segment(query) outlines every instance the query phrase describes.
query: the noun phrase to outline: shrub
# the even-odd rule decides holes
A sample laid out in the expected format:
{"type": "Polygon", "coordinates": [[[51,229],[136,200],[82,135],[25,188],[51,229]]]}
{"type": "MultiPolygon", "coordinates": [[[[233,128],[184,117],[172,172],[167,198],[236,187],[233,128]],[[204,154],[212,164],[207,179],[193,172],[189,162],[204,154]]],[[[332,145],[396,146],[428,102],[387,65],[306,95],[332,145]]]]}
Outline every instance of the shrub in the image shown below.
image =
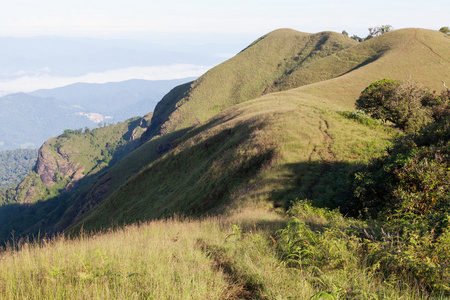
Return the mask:
{"type": "Polygon", "coordinates": [[[368,165],[355,172],[353,180],[353,191],[358,209],[374,217],[381,213],[382,217],[391,218],[395,213],[397,218],[408,218],[412,215],[425,222],[428,230],[438,233],[448,226],[448,217],[450,210],[450,121],[446,119],[439,122],[430,124],[415,134],[410,134],[396,139],[388,155],[373,161],[368,165]]]}
{"type": "Polygon", "coordinates": [[[429,107],[422,105],[424,98],[429,97],[430,93],[425,89],[418,87],[413,81],[401,82],[388,79],[384,79],[373,83],[366,88],[361,94],[356,103],[357,109],[361,109],[375,119],[379,119],[385,122],[389,121],[400,127],[403,131],[412,132],[416,131],[422,126],[432,121],[432,113],[429,107]]]}

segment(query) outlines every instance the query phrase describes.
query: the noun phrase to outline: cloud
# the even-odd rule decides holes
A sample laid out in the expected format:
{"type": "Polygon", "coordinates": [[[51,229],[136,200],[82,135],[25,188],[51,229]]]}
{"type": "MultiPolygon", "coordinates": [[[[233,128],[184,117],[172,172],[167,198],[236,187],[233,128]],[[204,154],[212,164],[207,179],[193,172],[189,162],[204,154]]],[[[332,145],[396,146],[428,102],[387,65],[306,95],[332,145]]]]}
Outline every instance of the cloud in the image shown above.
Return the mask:
{"type": "Polygon", "coordinates": [[[80,82],[87,83],[97,83],[118,82],[133,79],[162,80],[179,79],[189,77],[199,77],[212,67],[206,66],[187,64],[174,64],[176,65],[156,66],[146,67],[138,66],[112,70],[99,73],[89,73],[81,76],[73,77],[58,77],[45,74],[34,76],[23,76],[14,80],[4,81],[0,81],[0,95],[21,92],[29,92],[41,89],[49,89],[64,86],[71,84],[80,82]]]}

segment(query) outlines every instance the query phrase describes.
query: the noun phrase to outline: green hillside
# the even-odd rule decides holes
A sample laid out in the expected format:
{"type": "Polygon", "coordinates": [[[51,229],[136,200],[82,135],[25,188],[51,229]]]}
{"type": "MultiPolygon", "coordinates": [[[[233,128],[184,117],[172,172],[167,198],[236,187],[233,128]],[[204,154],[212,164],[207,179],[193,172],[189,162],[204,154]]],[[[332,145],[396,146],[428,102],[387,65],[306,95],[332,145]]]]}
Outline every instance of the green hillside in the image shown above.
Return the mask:
{"type": "MultiPolygon", "coordinates": [[[[219,112],[226,108],[260,96],[270,91],[274,85],[285,79],[286,75],[298,68],[302,68],[318,60],[355,45],[355,41],[340,34],[329,32],[314,34],[307,34],[288,29],[281,29],[272,32],[260,38],[234,57],[209,71],[190,85],[186,85],[171,92],[157,105],[151,129],[145,136],[149,137],[160,133],[164,134],[189,127],[206,121],[219,112]]],[[[332,73],[322,78],[316,77],[298,80],[295,87],[335,77],[339,73],[332,73]]]]}
{"type": "Polygon", "coordinates": [[[393,137],[404,134],[390,124],[353,114],[356,101],[364,88],[379,79],[413,80],[432,90],[443,90],[442,81],[450,81],[450,37],[438,32],[420,29],[398,30],[358,43],[341,34],[329,32],[309,34],[282,28],[263,36],[231,59],[212,69],[197,80],[174,88],[158,103],[146,133],[141,119],[98,129],[93,133],[66,133],[47,142],[40,151],[36,172],[30,174],[16,190],[10,190],[3,198],[14,202],[0,207],[1,236],[7,241],[12,228],[19,234],[64,232],[68,234],[31,245],[25,240],[9,243],[0,262],[0,295],[5,297],[33,295],[37,298],[108,298],[114,295],[125,298],[304,299],[439,299],[449,295],[448,278],[450,231],[435,233],[384,220],[351,218],[354,173],[375,158],[385,155],[393,137]]]}
{"type": "MultiPolygon", "coordinates": [[[[360,161],[382,154],[388,142],[389,130],[384,128],[369,128],[346,119],[339,112],[353,109],[355,101],[363,89],[373,81],[383,77],[403,79],[410,76],[436,89],[442,85],[441,81],[450,75],[450,64],[444,62],[449,50],[442,45],[450,45],[448,37],[437,32],[418,29],[408,29],[392,32],[342,50],[336,54],[313,60],[305,68],[321,70],[328,66],[335,78],[301,86],[284,92],[271,93],[223,110],[208,121],[186,128],[185,119],[200,119],[210,97],[195,96],[195,91],[214,91],[208,82],[213,74],[229,67],[244,54],[268,38],[288,37],[297,42],[307,35],[288,30],[275,31],[259,40],[230,60],[208,72],[191,85],[180,86],[159,103],[160,108],[169,103],[177,108],[167,117],[166,128],[171,134],[157,136],[132,153],[127,159],[133,158],[141,162],[134,171],[141,171],[116,191],[96,210],[91,212],[85,221],[79,222],[86,228],[108,227],[111,219],[114,224],[171,215],[173,212],[197,214],[222,211],[221,204],[244,200],[268,201],[276,206],[284,206],[296,198],[308,198],[322,205],[337,207],[345,200],[343,193],[345,175],[352,166],[360,161]],[[336,71],[334,61],[339,54],[341,60],[353,60],[358,55],[360,62],[346,65],[347,72],[336,71]],[[419,64],[411,63],[416,55],[429,58],[426,65],[419,69],[419,64]],[[201,107],[199,114],[189,113],[189,108],[201,107]],[[164,149],[162,157],[149,153],[157,153],[156,149],[164,149]],[[419,38],[430,41],[430,46],[426,48],[419,38]],[[404,55],[398,55],[406,46],[408,50],[404,55]],[[185,96],[175,101],[177,95],[185,96]],[[166,171],[176,169],[176,173],[166,171]],[[320,62],[331,60],[328,64],[320,62]]],[[[116,165],[109,174],[121,174],[131,167],[128,159],[116,165]]],[[[149,130],[163,120],[156,110],[149,130]]],[[[240,87],[239,80],[225,81],[231,86],[240,87]]],[[[252,80],[243,86],[253,86],[252,80]]],[[[218,97],[227,94],[221,90],[218,97]]],[[[246,72],[241,71],[229,74],[242,74],[246,72]]],[[[247,99],[238,97],[240,103],[247,99]]],[[[250,74],[255,68],[249,66],[250,74]]],[[[257,86],[266,89],[256,81],[257,86]]],[[[288,49],[292,43],[286,43],[288,49]]]]}
{"type": "Polygon", "coordinates": [[[55,230],[56,223],[61,222],[61,215],[74,204],[72,197],[78,195],[87,187],[97,180],[105,170],[113,165],[127,154],[133,150],[151,117],[151,113],[145,117],[130,119],[125,122],[91,130],[66,130],[63,135],[50,139],[39,149],[38,160],[34,168],[17,187],[4,190],[0,195],[0,228],[0,235],[5,241],[13,229],[18,235],[31,234],[36,234],[40,231],[45,232],[55,230]]]}

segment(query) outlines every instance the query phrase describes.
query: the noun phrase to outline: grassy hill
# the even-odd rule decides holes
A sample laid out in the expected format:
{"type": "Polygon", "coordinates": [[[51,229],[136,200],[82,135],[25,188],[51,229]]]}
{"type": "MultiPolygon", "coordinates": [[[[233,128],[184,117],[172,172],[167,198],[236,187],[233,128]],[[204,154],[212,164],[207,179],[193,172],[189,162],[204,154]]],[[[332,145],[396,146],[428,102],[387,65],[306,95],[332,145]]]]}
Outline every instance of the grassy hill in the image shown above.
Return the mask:
{"type": "MultiPolygon", "coordinates": [[[[276,82],[284,80],[285,74],[289,73],[296,68],[301,68],[316,60],[326,57],[341,50],[355,45],[355,41],[340,34],[329,32],[314,34],[307,34],[288,29],[280,29],[263,36],[234,57],[211,70],[194,82],[168,94],[155,108],[155,114],[152,124],[151,130],[146,133],[147,137],[162,133],[164,134],[189,127],[206,121],[213,116],[224,109],[243,102],[260,96],[268,92],[276,82]]],[[[296,86],[319,81],[324,79],[316,77],[310,79],[297,82],[296,86]]]]}
{"type": "MultiPolygon", "coordinates": [[[[11,245],[5,256],[3,282],[14,283],[16,278],[25,276],[32,285],[4,284],[4,296],[33,294],[42,297],[57,295],[72,298],[90,297],[95,292],[102,299],[114,294],[129,298],[226,298],[257,299],[329,297],[348,299],[410,299],[425,298],[435,289],[438,297],[445,294],[446,286],[432,286],[431,281],[421,281],[409,273],[384,277],[378,264],[369,264],[366,254],[389,246],[386,241],[398,242],[376,224],[344,217],[339,212],[328,209],[344,207],[351,194],[348,175],[359,165],[383,154],[397,130],[389,125],[373,122],[369,126],[348,117],[361,91],[372,82],[383,78],[412,79],[439,91],[450,75],[450,38],[442,33],[420,29],[397,30],[358,44],[339,33],[308,34],[285,29],[272,32],[256,41],[230,60],[212,69],[197,80],[175,88],[157,105],[149,128],[142,136],[138,147],[107,168],[102,169],[71,196],[66,206],[55,212],[44,206],[33,205],[26,209],[45,212],[52,221],[35,225],[34,229],[65,230],[77,237],[69,242],[63,237],[37,245],[11,245]],[[24,267],[14,267],[14,261],[23,261],[24,267]],[[49,257],[49,253],[60,253],[53,261],[49,257]],[[375,241],[378,233],[385,244],[375,241]],[[32,265],[38,256],[40,265],[32,265]]],[[[80,166],[90,166],[89,150],[79,160],[80,166]]],[[[441,250],[450,245],[448,235],[443,235],[441,250]]],[[[430,261],[428,270],[436,266],[430,261]]]]}
{"type": "MultiPolygon", "coordinates": [[[[144,138],[149,138],[149,131],[153,130],[154,138],[132,153],[128,159],[136,158],[140,162],[134,170],[137,174],[108,197],[97,210],[91,212],[81,224],[86,228],[105,227],[114,224],[170,215],[174,212],[199,214],[214,211],[222,211],[221,205],[243,199],[263,200],[283,206],[296,198],[308,198],[322,205],[338,206],[346,198],[340,196],[347,172],[355,163],[382,154],[392,133],[386,128],[370,128],[346,119],[339,112],[352,109],[360,92],[373,81],[384,77],[404,79],[411,76],[432,88],[439,88],[450,73],[450,65],[445,60],[449,50],[442,45],[449,45],[450,39],[438,32],[416,29],[407,29],[389,33],[360,44],[343,46],[337,53],[311,60],[305,67],[314,70],[332,69],[328,74],[334,74],[334,78],[312,83],[282,92],[272,93],[250,100],[251,96],[232,98],[237,93],[220,89],[214,98],[205,96],[218,88],[217,74],[232,74],[223,84],[238,90],[242,85],[249,90],[254,86],[254,95],[263,94],[267,86],[249,79],[244,85],[240,77],[247,73],[241,69],[248,51],[257,51],[251,56],[258,67],[266,57],[264,40],[277,40],[269,45],[284,45],[290,50],[292,44],[304,48],[307,40],[336,35],[329,33],[310,35],[288,30],[276,31],[260,39],[232,59],[213,69],[193,83],[181,86],[171,92],[158,104],[165,114],[156,109],[149,130],[144,138]],[[231,107],[214,114],[211,104],[221,103],[231,107]],[[353,61],[337,72],[334,60],[353,61]],[[423,57],[428,57],[427,63],[418,71],[423,57]],[[204,123],[202,115],[216,115],[204,123]],[[421,39],[430,40],[429,47],[424,46],[421,39]],[[411,63],[416,55],[420,55],[419,63],[411,63]],[[162,130],[163,136],[157,136],[157,125],[162,130]],[[279,39],[289,39],[292,43],[281,43],[279,39]],[[239,71],[226,71],[234,65],[239,71]],[[197,125],[185,122],[199,120],[197,125]],[[161,155],[148,155],[159,152],[154,149],[160,149],[161,155]],[[242,102],[234,105],[226,101],[242,102]],[[264,50],[252,49],[258,45],[264,50]],[[166,171],[176,169],[176,174],[166,171]],[[176,107],[170,115],[171,107],[176,107]]],[[[127,159],[112,168],[110,173],[122,174],[132,167],[127,159]]],[[[250,64],[249,73],[255,72],[256,66],[250,64]]],[[[276,69],[280,60],[271,65],[276,69]]],[[[280,54],[279,49],[270,48],[280,54]]],[[[295,80],[287,76],[285,80],[295,80]]]]}

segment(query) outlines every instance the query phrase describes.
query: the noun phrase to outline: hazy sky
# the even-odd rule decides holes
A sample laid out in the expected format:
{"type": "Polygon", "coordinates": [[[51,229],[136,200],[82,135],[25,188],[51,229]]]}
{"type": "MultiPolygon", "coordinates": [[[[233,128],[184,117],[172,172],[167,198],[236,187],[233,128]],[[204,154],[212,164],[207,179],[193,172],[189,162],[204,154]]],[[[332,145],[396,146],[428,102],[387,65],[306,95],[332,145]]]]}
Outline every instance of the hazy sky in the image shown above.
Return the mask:
{"type": "Polygon", "coordinates": [[[45,49],[39,53],[33,46],[26,46],[11,50],[4,45],[0,45],[0,95],[15,92],[55,87],[77,82],[104,82],[125,80],[134,78],[149,79],[172,79],[190,76],[199,76],[212,66],[234,55],[260,36],[278,28],[290,28],[300,31],[314,33],[327,30],[339,32],[345,30],[351,35],[355,34],[365,38],[369,27],[391,24],[394,29],[417,27],[437,30],[444,26],[450,26],[450,0],[379,0],[375,1],[349,0],[228,0],[221,1],[207,0],[38,0],[13,0],[3,2],[0,7],[0,37],[24,37],[47,36],[135,39],[162,45],[180,53],[177,58],[183,57],[189,47],[194,47],[198,57],[217,57],[215,61],[183,60],[176,62],[169,62],[156,58],[152,61],[113,65],[127,56],[133,57],[133,50],[145,53],[137,57],[155,58],[148,50],[133,47],[127,42],[129,52],[114,54],[107,51],[110,55],[106,58],[89,54],[92,49],[84,48],[78,44],[65,52],[51,52],[57,45],[45,44],[45,49]],[[107,60],[102,68],[93,69],[94,65],[86,61],[87,56],[94,60],[107,60]],[[67,56],[72,54],[60,64],[55,62],[59,58],[67,56]],[[84,67],[83,71],[73,75],[73,70],[84,67]]]}
{"type": "Polygon", "coordinates": [[[184,0],[56,0],[16,0],[12,1],[4,1],[0,8],[0,36],[20,36],[49,35],[103,37],[142,37],[146,34],[155,32],[172,33],[243,33],[261,35],[278,28],[287,27],[311,33],[327,30],[340,32],[344,29],[351,34],[366,35],[368,27],[389,24],[395,28],[416,27],[435,29],[450,25],[450,5],[448,0],[380,0],[375,1],[347,0],[228,0],[221,1],[207,0],[188,1],[184,0]]]}

